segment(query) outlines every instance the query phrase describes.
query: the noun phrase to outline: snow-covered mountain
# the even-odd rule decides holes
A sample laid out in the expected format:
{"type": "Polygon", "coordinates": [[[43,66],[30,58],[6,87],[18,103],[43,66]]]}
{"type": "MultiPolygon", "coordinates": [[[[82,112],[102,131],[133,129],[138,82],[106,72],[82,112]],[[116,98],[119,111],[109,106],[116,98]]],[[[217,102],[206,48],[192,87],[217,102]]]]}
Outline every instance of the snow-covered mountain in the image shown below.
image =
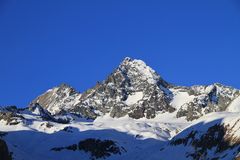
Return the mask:
{"type": "Polygon", "coordinates": [[[213,113],[201,118],[179,134],[172,139],[166,147],[163,147],[160,154],[159,154],[162,159],[192,159],[197,160],[208,159],[213,160],[217,159],[226,160],[230,160],[240,158],[240,153],[239,155],[240,149],[240,120],[239,113],[213,113]]]}
{"type": "Polygon", "coordinates": [[[149,119],[154,118],[159,114],[166,112],[175,113],[177,117],[184,117],[189,121],[196,119],[210,112],[225,111],[233,100],[237,98],[240,94],[239,90],[226,86],[217,83],[209,86],[203,86],[183,87],[170,84],[164,80],[161,76],[148,66],[142,60],[134,60],[127,57],[117,68],[113,73],[108,76],[106,80],[100,83],[100,82],[94,87],[81,94],[68,85],[64,84],[49,90],[45,93],[35,99],[32,103],[38,103],[54,115],[59,113],[62,111],[77,113],[83,117],[93,119],[106,114],[109,113],[111,117],[115,117],[117,118],[127,116],[137,119],[145,117],[149,119]]]}
{"type": "Polygon", "coordinates": [[[18,160],[43,159],[49,160],[56,159],[60,160],[91,159],[157,159],[161,160],[186,159],[193,160],[216,159],[234,159],[239,156],[240,146],[240,134],[238,130],[240,115],[240,91],[236,89],[217,83],[206,86],[197,86],[187,87],[174,85],[164,80],[158,73],[148,66],[142,61],[129,58],[125,58],[121,64],[102,82],[98,82],[96,86],[80,94],[76,89],[64,83],[47,91],[35,99],[25,109],[20,109],[14,106],[4,107],[0,108],[0,138],[2,143],[6,142],[11,153],[11,157],[18,160]]]}

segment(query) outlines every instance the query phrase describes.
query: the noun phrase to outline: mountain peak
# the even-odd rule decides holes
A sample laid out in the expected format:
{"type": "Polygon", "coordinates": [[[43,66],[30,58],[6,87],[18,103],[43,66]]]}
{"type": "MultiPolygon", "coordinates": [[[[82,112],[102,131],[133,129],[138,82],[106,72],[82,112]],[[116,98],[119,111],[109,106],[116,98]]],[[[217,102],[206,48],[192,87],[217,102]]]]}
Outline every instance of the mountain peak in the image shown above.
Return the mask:
{"type": "Polygon", "coordinates": [[[137,78],[138,78],[142,81],[146,81],[151,84],[155,84],[159,82],[160,78],[161,79],[159,74],[145,63],[144,61],[136,59],[133,59],[129,57],[126,57],[123,61],[119,66],[117,71],[123,72],[126,75],[130,78],[131,77],[136,77],[137,74],[137,78]]]}
{"type": "Polygon", "coordinates": [[[72,88],[69,84],[65,83],[62,83],[57,87],[62,88],[72,88]]]}
{"type": "Polygon", "coordinates": [[[103,115],[109,112],[111,117],[122,117],[128,115],[133,118],[139,119],[144,117],[149,118],[155,117],[158,111],[167,112],[172,112],[175,110],[169,104],[170,99],[168,87],[168,83],[163,80],[153,69],[146,65],[142,60],[132,59],[127,56],[115,71],[104,81],[93,88],[84,93],[83,94],[79,102],[74,109],[75,112],[84,114],[84,117],[93,117],[95,118],[99,115],[103,115]]]}
{"type": "Polygon", "coordinates": [[[123,61],[124,62],[129,62],[133,60],[133,59],[129,57],[125,57],[123,61]]]}
{"type": "Polygon", "coordinates": [[[65,83],[63,83],[58,86],[48,90],[48,91],[44,93],[31,102],[31,104],[33,104],[37,103],[45,109],[47,109],[52,115],[57,114],[63,110],[67,110],[71,109],[74,105],[76,102],[77,104],[81,96],[81,94],[74,89],[74,88],[69,85],[65,83]]]}

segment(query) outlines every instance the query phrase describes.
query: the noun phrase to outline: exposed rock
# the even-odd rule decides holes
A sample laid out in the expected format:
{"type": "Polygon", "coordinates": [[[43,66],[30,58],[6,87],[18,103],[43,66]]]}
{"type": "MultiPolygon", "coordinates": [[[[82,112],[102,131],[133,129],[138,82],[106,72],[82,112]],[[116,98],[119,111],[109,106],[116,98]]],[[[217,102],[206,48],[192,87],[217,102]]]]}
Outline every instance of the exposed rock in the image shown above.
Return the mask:
{"type": "Polygon", "coordinates": [[[21,115],[14,112],[6,111],[0,111],[0,120],[2,120],[6,121],[6,124],[9,125],[16,125],[23,121],[25,118],[21,115]]]}
{"type": "Polygon", "coordinates": [[[240,160],[240,156],[238,156],[233,160],[240,160]]]}
{"type": "Polygon", "coordinates": [[[54,116],[49,112],[37,103],[31,103],[29,107],[29,111],[30,111],[34,114],[38,116],[42,119],[47,121],[51,121],[64,124],[68,124],[71,120],[72,118],[69,116],[65,115],[65,112],[59,112],[59,114],[54,116]]]}
{"type": "Polygon", "coordinates": [[[29,110],[33,113],[39,116],[44,120],[49,120],[49,121],[53,120],[53,118],[51,114],[45,109],[41,106],[39,106],[41,105],[37,103],[33,103],[29,106],[29,110]]]}
{"type": "Polygon", "coordinates": [[[113,117],[120,117],[124,116],[128,114],[131,118],[143,118],[141,117],[154,118],[157,111],[167,112],[173,112],[174,108],[169,105],[171,99],[170,92],[167,87],[170,86],[167,82],[162,79],[155,71],[146,65],[143,61],[126,58],[120,65],[107,79],[107,80],[97,84],[95,87],[89,90],[82,94],[80,101],[74,109],[75,112],[83,113],[89,117],[95,118],[99,115],[103,115],[108,112],[113,117]]]}
{"type": "Polygon", "coordinates": [[[189,121],[191,121],[199,118],[206,114],[213,112],[216,112],[225,111],[230,104],[234,99],[240,95],[240,94],[239,90],[226,86],[217,83],[217,84],[212,85],[208,86],[195,86],[188,88],[184,88],[189,94],[190,95],[194,95],[195,97],[192,102],[187,103],[180,107],[176,114],[177,118],[184,117],[189,121]]]}
{"type": "Polygon", "coordinates": [[[155,118],[157,114],[167,112],[171,113],[176,112],[176,118],[185,117],[187,121],[192,121],[201,117],[206,114],[213,112],[225,111],[234,99],[240,95],[239,90],[217,83],[209,86],[201,86],[183,87],[170,84],[164,80],[161,76],[148,66],[142,60],[134,60],[127,57],[124,60],[113,73],[109,75],[105,81],[99,82],[92,88],[84,92],[82,95],[68,85],[64,84],[49,90],[34,100],[30,106],[37,103],[50,112],[52,116],[60,115],[58,121],[61,123],[67,123],[72,119],[61,118],[62,113],[66,112],[70,112],[89,119],[95,119],[99,116],[110,114],[111,117],[119,118],[128,115],[129,117],[137,119],[145,117],[149,119],[155,118]],[[190,97],[194,97],[192,100],[185,103],[180,106],[172,106],[171,103],[175,98],[174,94],[179,91],[180,92],[186,92],[190,97]]]}
{"type": "MultiPolygon", "coordinates": [[[[184,132],[189,132],[186,136],[179,138],[173,138],[173,139],[170,143],[170,145],[175,146],[184,145],[182,146],[194,148],[192,150],[188,148],[188,152],[186,153],[186,157],[195,160],[210,159],[214,159],[218,160],[220,157],[225,156],[232,157],[236,157],[240,150],[240,137],[235,134],[238,130],[240,125],[240,119],[238,119],[232,125],[228,124],[217,124],[213,125],[208,128],[207,128],[206,132],[201,129],[199,130],[186,131],[184,132]],[[229,153],[230,155],[227,154],[229,153]]],[[[203,125],[199,125],[198,128],[204,127],[203,125]]],[[[191,128],[187,129],[190,130],[191,128]]]]}
{"type": "Polygon", "coordinates": [[[61,131],[70,132],[68,133],[73,133],[74,128],[72,127],[66,126],[68,127],[66,127],[61,131]]]}
{"type": "Polygon", "coordinates": [[[78,145],[79,150],[84,150],[82,151],[89,152],[91,155],[93,160],[94,159],[105,158],[111,156],[113,154],[120,154],[122,153],[124,149],[117,146],[115,142],[110,140],[104,140],[104,141],[97,139],[85,139],[87,140],[80,141],[78,145]]]}
{"type": "Polygon", "coordinates": [[[1,110],[2,111],[17,112],[15,113],[19,112],[20,109],[17,108],[17,106],[4,106],[6,107],[2,107],[1,110]]]}
{"type": "Polygon", "coordinates": [[[11,159],[11,154],[9,153],[7,145],[5,141],[1,139],[0,140],[0,160],[11,160],[12,158],[11,159]]]}
{"type": "Polygon", "coordinates": [[[56,151],[58,152],[64,150],[70,150],[74,151],[78,150],[86,152],[91,154],[91,159],[98,159],[102,158],[104,159],[112,155],[117,154],[121,154],[126,151],[123,147],[119,147],[114,141],[108,140],[104,140],[89,138],[91,139],[88,139],[80,141],[78,145],[76,144],[71,145],[66,147],[56,147],[51,149],[51,151],[56,151]]]}
{"type": "Polygon", "coordinates": [[[41,95],[31,102],[31,104],[35,104],[37,103],[41,106],[46,109],[53,115],[57,114],[63,110],[69,111],[68,110],[73,108],[74,107],[77,102],[78,104],[79,99],[81,96],[82,95],[75,90],[75,89],[70,86],[66,84],[62,84],[59,86],[49,90],[45,93],[41,95]]]}
{"type": "MultiPolygon", "coordinates": [[[[67,84],[63,84],[59,86],[49,90],[32,101],[27,109],[20,109],[15,106],[8,106],[0,109],[0,124],[15,125],[20,124],[17,126],[6,126],[2,129],[8,131],[8,136],[4,137],[6,133],[0,132],[0,137],[11,139],[11,150],[17,151],[15,157],[27,157],[26,159],[30,159],[27,154],[32,154],[27,152],[30,147],[35,146],[37,151],[42,151],[42,147],[49,146],[49,140],[52,145],[59,145],[58,137],[73,136],[76,138],[83,139],[90,136],[96,136],[100,138],[111,136],[122,141],[127,146],[129,150],[139,153],[146,148],[150,147],[149,153],[156,149],[154,139],[160,143],[164,141],[160,146],[156,154],[167,153],[155,158],[169,159],[177,159],[180,154],[182,159],[202,160],[235,159],[239,159],[240,155],[240,139],[239,135],[240,123],[239,117],[240,91],[236,89],[216,83],[212,85],[186,87],[173,85],[165,81],[162,77],[140,60],[133,60],[127,57],[113,73],[108,76],[106,80],[97,83],[96,86],[81,94],[67,84]],[[205,115],[214,112],[220,112],[223,111],[230,111],[222,113],[216,113],[217,121],[213,120],[205,115]],[[35,144],[39,144],[39,140],[43,140],[39,146],[32,143],[25,144],[25,138],[33,140],[35,144]],[[192,120],[207,118],[199,124],[192,120]],[[125,118],[116,120],[107,116],[109,115],[115,118],[130,116],[125,118]],[[163,147],[162,146],[171,137],[170,143],[163,147]],[[182,119],[178,121],[174,118],[182,118],[192,122],[187,122],[182,119]],[[83,118],[92,119],[100,118],[95,121],[89,121],[83,118]],[[227,123],[218,118],[223,117],[227,119],[227,123]],[[232,116],[236,116],[239,120],[233,119],[232,121],[232,116]],[[158,116],[156,120],[145,120],[154,118],[158,116]],[[97,117],[105,115],[107,117],[97,117]],[[137,121],[132,119],[142,119],[137,121]],[[124,132],[119,135],[118,132],[124,132]],[[167,156],[176,156],[173,158],[167,156]],[[169,119],[173,117],[173,121],[169,119]],[[55,123],[63,123],[63,125],[55,123]],[[184,128],[189,125],[187,129],[184,128]]],[[[83,152],[89,153],[92,159],[105,158],[115,154],[121,154],[127,151],[122,147],[118,146],[116,142],[110,140],[90,139],[85,139],[76,144],[63,147],[57,147],[50,149],[53,151],[60,151],[65,150],[78,151],[80,156],[87,157],[83,152]]],[[[2,152],[8,155],[4,147],[4,142],[0,142],[0,160],[4,159],[2,152]]],[[[44,156],[45,153],[34,152],[33,156],[37,156],[41,155],[48,159],[48,153],[44,156]]],[[[73,138],[66,139],[66,144],[70,139],[70,145],[73,138]]],[[[132,156],[132,152],[125,157],[132,156]]]]}

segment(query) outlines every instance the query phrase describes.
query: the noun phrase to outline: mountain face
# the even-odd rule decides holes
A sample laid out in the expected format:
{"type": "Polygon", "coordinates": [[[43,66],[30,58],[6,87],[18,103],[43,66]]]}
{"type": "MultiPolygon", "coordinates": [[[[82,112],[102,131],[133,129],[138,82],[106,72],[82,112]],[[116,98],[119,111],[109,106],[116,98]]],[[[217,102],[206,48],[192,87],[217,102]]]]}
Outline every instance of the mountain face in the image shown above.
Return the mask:
{"type": "Polygon", "coordinates": [[[190,121],[197,119],[206,114],[213,112],[217,112],[226,111],[229,107],[230,105],[240,94],[239,90],[234,89],[217,83],[209,86],[194,86],[189,88],[181,89],[180,93],[188,93],[188,97],[184,97],[190,101],[180,105],[176,115],[178,117],[186,117],[187,120],[190,121]]]}
{"type": "Polygon", "coordinates": [[[82,95],[75,90],[75,89],[70,86],[66,84],[62,84],[58,87],[54,87],[54,88],[49,90],[43,94],[41,95],[31,102],[30,106],[35,106],[33,105],[37,103],[41,106],[42,106],[49,111],[52,115],[58,114],[63,111],[68,111],[71,109],[78,103],[81,96],[82,95]]]}
{"type": "Polygon", "coordinates": [[[54,115],[66,111],[76,113],[86,118],[94,119],[98,117],[109,113],[111,117],[121,118],[127,115],[132,118],[137,119],[145,117],[149,119],[155,118],[160,113],[168,112],[170,113],[174,112],[177,118],[185,117],[189,121],[200,118],[202,116],[208,113],[214,112],[225,111],[233,100],[237,98],[240,94],[239,90],[226,86],[217,83],[209,86],[199,86],[185,87],[172,85],[165,81],[161,76],[148,66],[142,60],[134,60],[126,57],[113,73],[109,75],[105,81],[99,83],[94,87],[81,94],[68,85],[64,84],[49,90],[45,93],[35,99],[31,104],[38,103],[54,115]],[[178,103],[178,101],[185,102],[183,103],[178,103]]]}
{"type": "MultiPolygon", "coordinates": [[[[178,86],[165,81],[158,73],[148,66],[142,61],[129,58],[125,58],[115,70],[104,81],[96,83],[96,86],[82,93],[80,93],[70,85],[62,84],[47,91],[35,99],[25,108],[17,108],[16,106],[0,107],[0,136],[2,143],[0,140],[0,157],[2,156],[1,147],[1,143],[8,147],[13,159],[36,160],[40,160],[44,159],[48,160],[105,159],[118,160],[122,159],[139,160],[171,160],[176,159],[185,160],[236,160],[240,158],[240,91],[231,87],[217,83],[205,86],[201,85],[188,87],[184,86],[178,86]]],[[[4,160],[7,158],[0,158],[4,160]]]]}
{"type": "Polygon", "coordinates": [[[93,88],[83,93],[79,103],[78,103],[74,109],[75,112],[79,112],[81,114],[84,109],[91,107],[93,113],[96,117],[99,115],[103,115],[110,112],[111,117],[122,117],[128,115],[133,118],[138,119],[143,117],[152,118],[156,117],[156,112],[160,111],[165,112],[173,112],[174,108],[169,105],[170,99],[169,91],[167,87],[169,84],[162,79],[155,71],[146,65],[143,61],[137,60],[131,60],[130,58],[126,58],[114,72],[103,82],[98,84],[93,88]]]}

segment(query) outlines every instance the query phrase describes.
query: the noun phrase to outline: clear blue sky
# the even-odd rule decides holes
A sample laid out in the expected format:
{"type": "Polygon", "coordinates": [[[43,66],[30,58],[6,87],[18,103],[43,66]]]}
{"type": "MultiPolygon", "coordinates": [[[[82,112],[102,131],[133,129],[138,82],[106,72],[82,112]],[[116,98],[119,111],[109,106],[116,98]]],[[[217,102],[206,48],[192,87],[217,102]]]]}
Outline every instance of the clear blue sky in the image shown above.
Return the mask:
{"type": "Polygon", "coordinates": [[[0,0],[0,1],[0,105],[12,105],[25,106],[34,98],[46,90],[63,82],[70,84],[81,92],[95,85],[97,81],[104,80],[118,65],[123,58],[127,56],[144,60],[146,62],[168,81],[180,85],[207,84],[218,82],[240,88],[239,62],[240,58],[240,0],[158,0],[154,1],[128,0],[114,1],[94,0],[0,0]]]}

